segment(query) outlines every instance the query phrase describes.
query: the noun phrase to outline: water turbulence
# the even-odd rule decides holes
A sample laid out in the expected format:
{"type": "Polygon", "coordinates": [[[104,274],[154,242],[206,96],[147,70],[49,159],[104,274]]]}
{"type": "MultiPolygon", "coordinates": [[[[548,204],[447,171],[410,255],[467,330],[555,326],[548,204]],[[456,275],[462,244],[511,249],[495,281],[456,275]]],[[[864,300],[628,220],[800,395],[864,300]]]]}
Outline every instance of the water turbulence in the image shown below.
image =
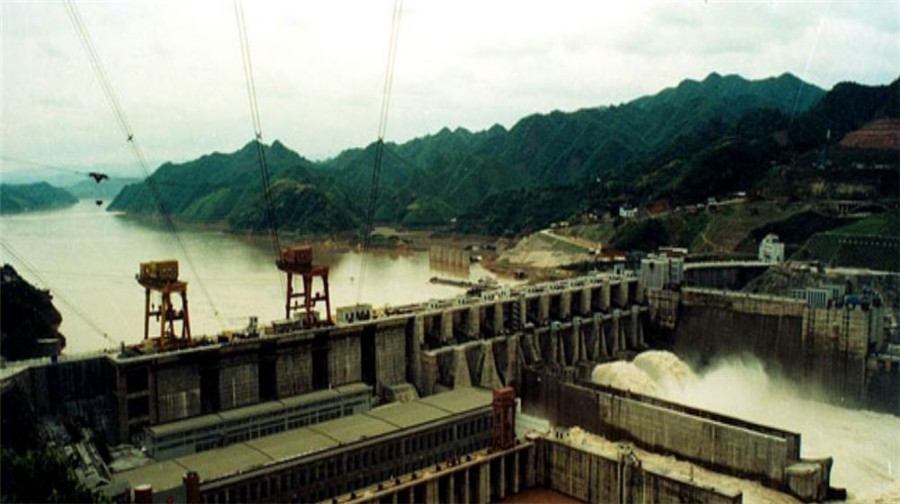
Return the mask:
{"type": "Polygon", "coordinates": [[[650,350],[637,355],[631,363],[637,368],[643,371],[662,391],[677,390],[693,385],[698,381],[698,377],[689,365],[670,352],[657,350],[650,350]]]}
{"type": "Polygon", "coordinates": [[[900,502],[900,418],[892,415],[845,408],[802,395],[795,384],[768,373],[764,365],[756,357],[744,356],[719,360],[699,374],[674,354],[664,351],[648,351],[638,355],[632,362],[622,361],[598,365],[591,374],[594,382],[653,396],[801,434],[801,454],[804,458],[833,457],[834,463],[831,475],[831,486],[847,488],[850,502],[871,502],[878,499],[882,502],[900,502]]]}
{"type": "Polygon", "coordinates": [[[621,389],[648,395],[660,396],[659,388],[654,380],[644,371],[636,366],[632,363],[623,361],[617,361],[596,366],[592,373],[592,380],[596,383],[610,386],[621,389]]]}

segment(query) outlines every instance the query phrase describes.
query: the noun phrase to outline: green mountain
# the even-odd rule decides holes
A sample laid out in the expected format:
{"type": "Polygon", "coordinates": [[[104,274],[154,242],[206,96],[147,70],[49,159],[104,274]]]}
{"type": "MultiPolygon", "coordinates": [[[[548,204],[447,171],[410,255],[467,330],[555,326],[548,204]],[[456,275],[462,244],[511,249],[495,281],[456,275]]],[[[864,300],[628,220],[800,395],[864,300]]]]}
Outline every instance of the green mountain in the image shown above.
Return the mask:
{"type": "Polygon", "coordinates": [[[0,184],[0,214],[9,214],[69,207],[77,203],[78,199],[67,191],[53,186],[45,182],[29,184],[0,184]]]}
{"type": "MultiPolygon", "coordinates": [[[[553,210],[542,221],[534,222],[533,216],[517,215],[504,208],[505,201],[516,200],[520,195],[515,189],[487,199],[469,209],[458,221],[462,229],[473,232],[516,234],[541,227],[558,220],[571,220],[590,213],[616,212],[620,204],[674,206],[704,202],[711,196],[722,196],[739,191],[766,197],[813,198],[823,185],[822,196],[860,195],[869,198],[898,198],[900,170],[883,168],[897,165],[897,151],[874,157],[868,152],[840,148],[837,144],[843,136],[877,119],[898,117],[900,79],[887,86],[866,86],[850,83],[839,84],[807,109],[798,111],[812,101],[794,98],[797,106],[786,107],[791,99],[783,99],[777,108],[747,108],[736,121],[715,114],[672,139],[667,147],[635,156],[630,161],[600,170],[594,179],[571,183],[566,189],[534,188],[553,210]],[[892,159],[879,169],[858,169],[873,160],[892,159]],[[814,168],[824,159],[828,162],[828,170],[814,168]]],[[[697,86],[684,83],[677,88],[637,102],[665,107],[680,88],[689,102],[697,86]]],[[[790,82],[793,77],[783,76],[773,82],[790,82]]],[[[675,116],[662,114],[661,121],[675,116]]],[[[722,81],[711,76],[713,83],[722,81]]]]}
{"type": "MultiPolygon", "coordinates": [[[[145,181],[124,187],[108,208],[138,214],[166,214],[190,221],[206,223],[226,223],[234,230],[261,231],[268,229],[265,200],[256,142],[251,142],[240,150],[230,154],[214,153],[183,164],[165,163],[145,181]]],[[[312,164],[276,140],[271,146],[263,146],[270,183],[269,194],[277,226],[281,230],[305,234],[333,232],[356,229],[359,210],[334,189],[326,191],[319,187],[311,173],[312,164]]]]}
{"type": "MultiPolygon", "coordinates": [[[[764,180],[776,187],[783,182],[772,178],[772,166],[791,166],[815,160],[826,142],[825,131],[832,129],[832,145],[843,135],[880,116],[896,116],[897,83],[879,88],[842,83],[828,93],[789,74],[753,82],[738,76],[712,74],[701,81],[686,80],[675,87],[621,105],[526,116],[508,130],[498,125],[480,132],[447,129],[400,144],[385,144],[375,216],[377,222],[408,226],[449,224],[456,217],[458,230],[496,234],[517,234],[582,215],[616,209],[623,203],[643,205],[659,200],[677,204],[705,201],[707,196],[753,190],[764,180]]],[[[184,164],[163,164],[146,182],[126,187],[109,208],[147,214],[164,212],[190,221],[226,223],[235,230],[263,230],[267,223],[255,142],[232,154],[215,153],[184,164]]],[[[264,148],[270,179],[270,196],[279,228],[302,233],[333,233],[359,228],[368,199],[376,145],[347,150],[332,159],[313,164],[277,141],[264,148]]]]}
{"type": "MultiPolygon", "coordinates": [[[[770,109],[785,115],[805,111],[822,96],[823,91],[788,74],[759,81],[750,81],[738,76],[712,74],[701,82],[687,80],[674,88],[618,106],[585,109],[570,113],[556,112],[523,118],[508,131],[499,125],[477,134],[460,128],[454,131],[445,128],[434,135],[413,140],[400,145],[387,144],[380,185],[386,188],[376,218],[401,223],[413,203],[422,198],[441,202],[459,215],[491,195],[521,189],[543,188],[580,183],[666,151],[678,139],[701,134],[712,120],[723,126],[732,126],[751,110],[770,109]]],[[[350,150],[323,164],[321,168],[338,173],[338,187],[355,197],[363,197],[368,189],[368,178],[374,158],[373,147],[350,150]]]]}

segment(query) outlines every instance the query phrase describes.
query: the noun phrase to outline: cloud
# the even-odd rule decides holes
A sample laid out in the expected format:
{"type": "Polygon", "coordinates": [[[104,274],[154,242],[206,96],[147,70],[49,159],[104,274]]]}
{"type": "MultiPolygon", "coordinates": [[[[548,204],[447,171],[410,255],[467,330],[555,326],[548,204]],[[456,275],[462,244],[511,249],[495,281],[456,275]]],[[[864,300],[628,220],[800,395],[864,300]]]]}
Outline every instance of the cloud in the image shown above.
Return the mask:
{"type": "MultiPolygon", "coordinates": [[[[674,2],[492,1],[404,2],[388,128],[388,140],[402,141],[436,131],[445,126],[482,130],[498,122],[508,127],[528,114],[620,103],[673,85],[685,78],[701,79],[713,71],[762,78],[789,71],[826,88],[843,79],[883,85],[897,77],[900,57],[900,2],[674,2]]],[[[128,119],[153,163],[191,159],[213,150],[234,151],[253,137],[233,5],[229,2],[109,2],[77,3],[128,119]]],[[[263,130],[266,140],[279,139],[309,158],[320,159],[373,141],[376,137],[393,3],[387,1],[340,0],[333,2],[245,2],[244,9],[263,130]]],[[[5,153],[48,163],[129,163],[133,162],[63,6],[57,3],[1,3],[2,22],[2,146],[5,153]]]]}
{"type": "Polygon", "coordinates": [[[646,12],[641,23],[637,23],[624,31],[617,42],[619,49],[631,54],[662,58],[685,52],[694,55],[708,57],[731,54],[759,54],[774,46],[801,35],[815,24],[814,9],[803,9],[780,6],[770,3],[681,3],[667,3],[646,12]]]}

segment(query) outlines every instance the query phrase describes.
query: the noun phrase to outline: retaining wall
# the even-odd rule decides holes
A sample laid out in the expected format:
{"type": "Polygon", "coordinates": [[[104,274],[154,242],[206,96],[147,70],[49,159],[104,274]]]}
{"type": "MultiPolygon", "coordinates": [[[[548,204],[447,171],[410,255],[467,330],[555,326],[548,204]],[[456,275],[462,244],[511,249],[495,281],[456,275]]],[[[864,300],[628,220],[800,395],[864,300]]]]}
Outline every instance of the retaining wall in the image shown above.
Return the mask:
{"type": "Polygon", "coordinates": [[[521,394],[523,398],[523,413],[546,417],[552,424],[564,427],[578,426],[612,440],[626,440],[648,450],[677,456],[715,470],[738,476],[757,478],[775,487],[787,488],[785,468],[800,459],[800,434],[772,428],[650,397],[588,383],[573,384],[549,374],[524,369],[521,394]]]}
{"type": "Polygon", "coordinates": [[[662,473],[641,465],[640,461],[624,456],[611,457],[580,448],[548,437],[536,439],[536,482],[584,502],[600,504],[613,503],[681,503],[685,502],[714,504],[742,503],[742,493],[730,489],[701,486],[691,481],[662,473]]]}

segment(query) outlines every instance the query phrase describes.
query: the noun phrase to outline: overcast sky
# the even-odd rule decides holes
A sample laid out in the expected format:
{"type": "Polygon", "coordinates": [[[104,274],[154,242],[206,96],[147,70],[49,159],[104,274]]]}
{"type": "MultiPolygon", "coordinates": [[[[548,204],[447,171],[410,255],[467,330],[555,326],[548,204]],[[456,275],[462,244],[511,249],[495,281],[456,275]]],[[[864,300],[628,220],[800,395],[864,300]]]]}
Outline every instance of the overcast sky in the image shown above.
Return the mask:
{"type": "MultiPolygon", "coordinates": [[[[758,79],[789,72],[826,89],[843,80],[883,86],[900,75],[900,1],[704,2],[558,1],[482,1],[410,1],[403,3],[393,91],[385,139],[400,142],[458,125],[477,132],[496,123],[509,127],[526,115],[620,103],[673,86],[685,78],[701,79],[713,71],[758,79]]],[[[231,1],[134,2],[121,1],[76,4],[129,122],[153,169],[163,160],[186,161],[214,151],[232,152],[253,138],[234,7],[231,1]]],[[[244,10],[265,142],[277,139],[314,161],[333,156],[346,148],[363,146],[376,139],[393,6],[392,1],[247,1],[244,10]]],[[[11,159],[80,170],[107,164],[110,174],[134,173],[136,165],[62,2],[1,0],[2,173],[36,169],[11,159]]]]}

